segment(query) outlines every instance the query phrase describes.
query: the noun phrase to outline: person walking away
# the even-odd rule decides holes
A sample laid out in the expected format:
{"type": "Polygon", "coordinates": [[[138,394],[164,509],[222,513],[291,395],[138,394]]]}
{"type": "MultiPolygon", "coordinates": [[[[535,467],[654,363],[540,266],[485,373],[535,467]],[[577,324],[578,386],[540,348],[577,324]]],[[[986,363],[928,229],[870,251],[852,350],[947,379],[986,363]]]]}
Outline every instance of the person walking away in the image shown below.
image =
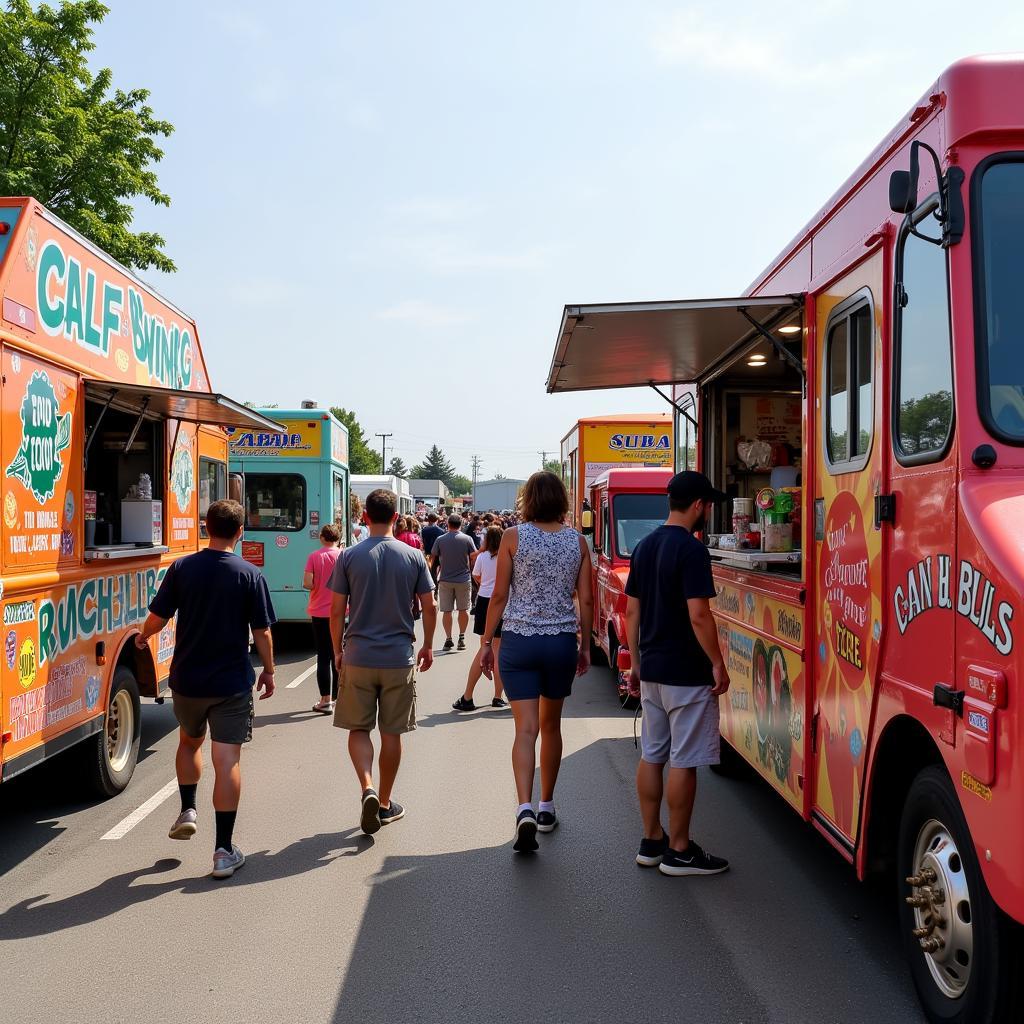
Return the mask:
{"type": "Polygon", "coordinates": [[[431,575],[435,585],[435,594],[437,589],[437,564],[432,556],[434,542],[445,533],[444,529],[438,525],[438,516],[436,512],[432,511],[427,514],[427,525],[423,528],[421,536],[423,547],[423,552],[428,561],[430,567],[431,575]]]}
{"type": "Polygon", "coordinates": [[[211,503],[205,517],[209,547],[175,561],[167,571],[135,643],[140,650],[178,614],[169,682],[175,715],[180,727],[175,765],[182,810],[169,831],[170,839],[187,840],[197,833],[196,793],[202,770],[202,746],[208,731],[211,739],[215,781],[213,796],[216,823],[212,877],[229,878],[246,860],[232,838],[241,790],[240,747],[252,739],[254,681],[262,701],[275,693],[271,626],[276,620],[267,583],[259,570],[233,552],[242,536],[245,513],[238,501],[222,500],[211,503]],[[264,669],[256,680],[249,652],[249,630],[264,669]]]}
{"type": "Polygon", "coordinates": [[[708,600],[716,594],[708,549],[692,535],[705,527],[707,512],[715,502],[727,499],[702,473],[687,471],[675,475],[668,484],[669,516],[665,523],[639,542],[633,552],[627,585],[627,630],[633,686],[639,685],[642,708],[641,757],[637,773],[637,789],[644,832],[636,859],[641,866],[654,867],[669,876],[717,874],[728,870],[728,860],[706,853],[689,835],[697,787],[697,768],[720,762],[719,698],[731,684],[708,600]],[[663,794],[667,799],[670,825],[667,834],[660,821],[663,794]],[[663,777],[668,764],[668,786],[663,777]]]}
{"type": "Polygon", "coordinates": [[[519,853],[537,850],[536,831],[551,832],[558,825],[553,796],[562,757],[561,717],[564,700],[570,695],[574,677],[585,673],[590,667],[590,639],[593,613],[590,554],[580,533],[562,523],[569,508],[568,492],[558,476],[544,470],[532,475],[524,486],[521,501],[521,525],[505,532],[500,544],[494,590],[488,604],[481,663],[484,674],[492,678],[495,661],[493,645],[500,622],[503,630],[500,655],[500,676],[516,722],[512,762],[518,801],[513,849],[519,853]],[[539,812],[533,811],[532,798],[538,733],[541,739],[539,812]]]}
{"type": "Polygon", "coordinates": [[[352,493],[350,502],[351,518],[351,545],[356,544],[365,539],[369,536],[369,531],[364,522],[364,511],[361,499],[356,495],[352,493]]]}
{"type": "Polygon", "coordinates": [[[411,525],[411,517],[400,517],[396,521],[395,528],[396,532],[395,535],[397,539],[411,547],[418,549],[422,549],[422,541],[411,525]]]}
{"type": "Polygon", "coordinates": [[[469,620],[472,568],[477,552],[474,540],[461,531],[462,521],[458,514],[452,513],[448,518],[448,531],[433,543],[433,559],[438,567],[438,595],[446,639],[442,648],[448,652],[456,646],[452,639],[453,613],[457,607],[458,613],[459,636],[457,650],[466,650],[465,635],[469,620]]]}
{"type": "Polygon", "coordinates": [[[331,628],[340,676],[339,698],[335,709],[334,726],[348,731],[348,751],[362,789],[360,826],[367,835],[403,817],[406,810],[391,796],[402,756],[402,735],[416,728],[415,669],[425,672],[433,665],[432,643],[436,622],[433,587],[422,553],[394,539],[393,532],[398,496],[389,490],[374,490],[364,501],[371,537],[347,551],[338,559],[329,586],[332,591],[331,628]],[[420,597],[423,619],[423,645],[414,659],[413,600],[420,597]],[[379,788],[373,786],[374,749],[370,734],[376,726],[380,731],[379,788]]]}
{"type": "MultiPolygon", "coordinates": [[[[474,615],[474,633],[480,637],[480,648],[470,667],[467,683],[463,694],[451,705],[457,712],[469,712],[477,710],[472,696],[482,673],[480,658],[484,648],[483,641],[488,605],[494,589],[497,567],[497,557],[503,532],[499,526],[489,526],[484,537],[484,544],[473,565],[473,577],[479,588],[474,615]]],[[[500,621],[495,630],[491,646],[494,653],[495,662],[493,672],[494,692],[490,707],[499,710],[507,708],[508,704],[502,697],[503,690],[499,665],[501,626],[500,621]]]]}
{"type": "Polygon", "coordinates": [[[340,529],[334,524],[325,524],[319,534],[321,549],[310,553],[305,566],[302,586],[310,592],[308,608],[313,630],[317,661],[316,677],[320,698],[312,707],[312,711],[326,715],[333,712],[338,690],[338,675],[330,628],[330,613],[332,593],[327,587],[340,552],[340,529]]]}

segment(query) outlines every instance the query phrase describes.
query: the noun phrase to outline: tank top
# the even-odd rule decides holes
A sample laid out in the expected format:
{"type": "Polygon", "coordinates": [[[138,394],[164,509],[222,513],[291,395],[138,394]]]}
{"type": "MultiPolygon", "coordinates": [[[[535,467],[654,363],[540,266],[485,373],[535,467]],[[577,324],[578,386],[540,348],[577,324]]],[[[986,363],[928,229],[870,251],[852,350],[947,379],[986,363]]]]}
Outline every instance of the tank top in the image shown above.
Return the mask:
{"type": "Polygon", "coordinates": [[[503,618],[503,631],[524,635],[554,635],[577,631],[578,619],[573,597],[581,561],[579,534],[573,528],[564,528],[551,534],[531,523],[517,527],[517,549],[514,557],[509,599],[503,618]]]}

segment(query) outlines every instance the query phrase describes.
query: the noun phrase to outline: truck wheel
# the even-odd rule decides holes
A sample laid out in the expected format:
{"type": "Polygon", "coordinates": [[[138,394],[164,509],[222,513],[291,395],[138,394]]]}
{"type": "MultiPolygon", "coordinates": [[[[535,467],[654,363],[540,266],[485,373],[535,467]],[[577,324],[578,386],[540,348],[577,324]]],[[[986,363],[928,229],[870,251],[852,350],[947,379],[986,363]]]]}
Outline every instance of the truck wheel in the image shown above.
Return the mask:
{"type": "Polygon", "coordinates": [[[709,765],[711,772],[724,778],[736,779],[746,776],[750,769],[749,764],[735,748],[723,738],[720,742],[720,759],[718,764],[709,765]]]}
{"type": "Polygon", "coordinates": [[[91,787],[101,796],[107,797],[116,795],[124,790],[132,777],[137,761],[141,736],[140,698],[137,683],[131,671],[123,665],[115,671],[104,721],[104,728],[87,745],[91,787]]]}
{"type": "Polygon", "coordinates": [[[898,851],[900,921],[905,949],[914,983],[928,1019],[935,1024],[985,1024],[1024,1019],[1024,990],[1020,978],[1021,929],[1001,914],[988,892],[960,804],[946,771],[940,765],[922,769],[912,784],[905,803],[900,825],[898,851]]]}

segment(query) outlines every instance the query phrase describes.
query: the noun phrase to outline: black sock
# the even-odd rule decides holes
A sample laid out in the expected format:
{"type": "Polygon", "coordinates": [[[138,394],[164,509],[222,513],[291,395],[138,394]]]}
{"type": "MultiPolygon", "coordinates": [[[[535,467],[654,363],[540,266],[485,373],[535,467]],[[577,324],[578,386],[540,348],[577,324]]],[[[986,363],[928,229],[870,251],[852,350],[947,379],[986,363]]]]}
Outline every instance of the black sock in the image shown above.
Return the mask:
{"type": "Polygon", "coordinates": [[[232,850],[232,842],[233,832],[237,811],[215,811],[216,829],[215,849],[232,850]]]}
{"type": "Polygon", "coordinates": [[[196,796],[198,784],[179,784],[179,790],[181,802],[181,811],[192,810],[196,810],[196,796]]]}

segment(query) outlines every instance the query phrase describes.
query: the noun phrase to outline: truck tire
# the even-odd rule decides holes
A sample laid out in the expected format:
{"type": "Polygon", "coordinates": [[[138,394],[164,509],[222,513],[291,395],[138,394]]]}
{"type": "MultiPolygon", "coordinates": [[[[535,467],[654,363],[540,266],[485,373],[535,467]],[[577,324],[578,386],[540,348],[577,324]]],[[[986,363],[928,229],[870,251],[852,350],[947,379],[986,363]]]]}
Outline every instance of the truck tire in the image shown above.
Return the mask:
{"type": "Polygon", "coordinates": [[[137,762],[141,736],[140,698],[136,679],[129,668],[122,666],[116,669],[110,691],[103,729],[85,745],[91,786],[99,796],[110,797],[123,791],[129,783],[137,762]]]}
{"type": "Polygon", "coordinates": [[[918,773],[909,790],[901,818],[898,845],[898,890],[900,922],[905,951],[914,983],[928,1020],[936,1024],[993,1024],[1024,1019],[1024,989],[1020,978],[1021,928],[1001,914],[987,890],[963,812],[946,770],[940,766],[931,766],[918,773]]]}
{"type": "Polygon", "coordinates": [[[751,769],[745,758],[729,743],[723,738],[720,742],[720,759],[718,764],[709,765],[711,772],[724,778],[737,779],[749,776],[751,769]]]}

